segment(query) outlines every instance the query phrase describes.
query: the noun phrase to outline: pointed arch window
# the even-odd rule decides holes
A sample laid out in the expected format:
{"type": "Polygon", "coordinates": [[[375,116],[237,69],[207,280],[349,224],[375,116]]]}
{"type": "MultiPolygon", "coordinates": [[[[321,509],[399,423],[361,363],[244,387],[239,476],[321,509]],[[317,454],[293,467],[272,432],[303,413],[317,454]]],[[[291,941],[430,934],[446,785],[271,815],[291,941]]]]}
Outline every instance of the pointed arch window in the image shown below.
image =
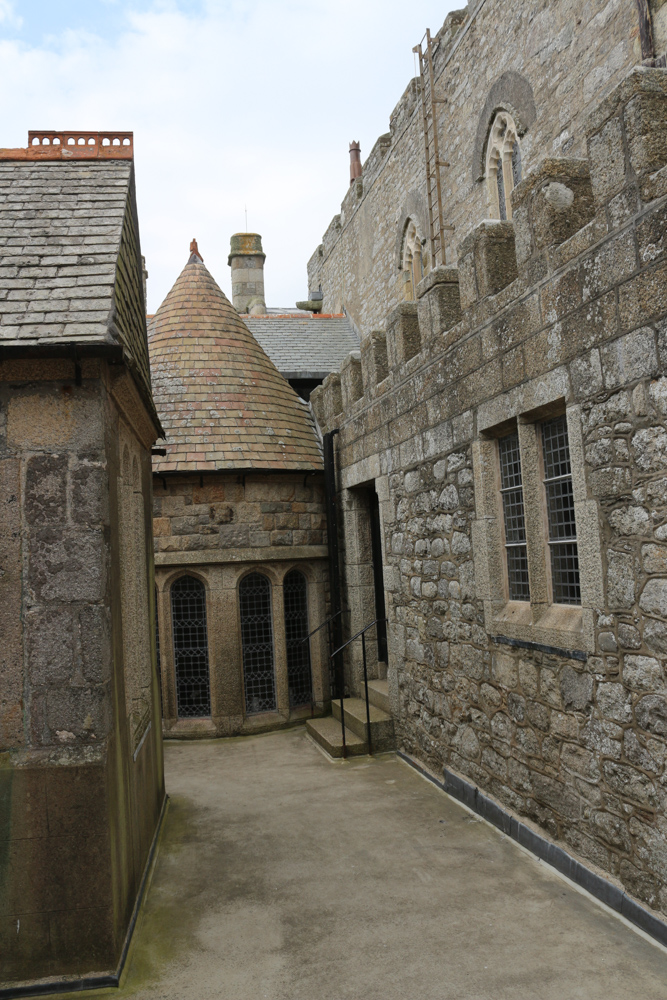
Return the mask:
{"type": "Polygon", "coordinates": [[[209,667],[205,589],[203,584],[193,577],[183,576],[174,582],[171,588],[172,620],[176,684],[178,717],[204,717],[211,716],[209,667]]]}
{"type": "Polygon", "coordinates": [[[285,577],[283,584],[286,642],[287,664],[290,707],[296,707],[312,703],[312,681],[309,643],[303,641],[308,634],[307,580],[299,570],[292,570],[285,577]]]}
{"type": "Polygon", "coordinates": [[[406,300],[413,301],[417,296],[416,290],[417,286],[424,276],[428,269],[427,264],[426,252],[416,223],[411,218],[406,226],[403,244],[402,270],[404,283],[404,296],[406,300]]]}
{"type": "Polygon", "coordinates": [[[272,617],[271,584],[263,574],[253,572],[242,579],[239,585],[239,595],[246,713],[251,714],[276,710],[276,702],[272,617]]]}
{"type": "Polygon", "coordinates": [[[486,173],[491,217],[504,221],[512,219],[511,192],[522,179],[522,167],[521,152],[517,128],[510,113],[503,110],[497,113],[490,130],[487,146],[486,173]]]}

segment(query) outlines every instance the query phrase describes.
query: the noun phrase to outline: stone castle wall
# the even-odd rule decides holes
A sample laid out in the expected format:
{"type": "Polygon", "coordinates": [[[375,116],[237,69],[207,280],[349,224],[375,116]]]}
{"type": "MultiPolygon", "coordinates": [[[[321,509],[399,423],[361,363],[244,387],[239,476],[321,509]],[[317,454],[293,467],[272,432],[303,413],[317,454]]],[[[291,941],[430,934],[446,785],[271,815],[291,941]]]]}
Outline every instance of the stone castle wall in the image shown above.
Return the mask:
{"type": "MultiPolygon", "coordinates": [[[[449,14],[435,41],[436,93],[448,101],[437,106],[440,155],[452,165],[442,170],[444,222],[454,225],[447,244],[447,264],[456,263],[456,248],[472,229],[490,214],[483,167],[485,140],[498,107],[511,109],[520,131],[524,174],[547,156],[580,156],[584,153],[583,123],[594,106],[641,59],[635,5],[617,0],[570,0],[558,3],[536,0],[513,5],[494,0],[449,14]]],[[[400,272],[403,234],[408,218],[417,221],[422,239],[428,236],[422,115],[418,80],[412,80],[391,116],[389,133],[380,137],[364,164],[362,176],[351,186],[307,267],[310,292],[322,286],[324,312],[340,312],[345,309],[364,337],[383,323],[386,313],[404,299],[404,280],[400,272]]]]}
{"type": "MultiPolygon", "coordinates": [[[[620,883],[636,899],[667,914],[667,689],[667,263],[667,71],[637,68],[593,111],[573,148],[587,157],[543,160],[513,192],[514,222],[482,223],[457,246],[458,269],[438,268],[421,282],[416,303],[403,303],[388,314],[384,332],[372,334],[311,397],[322,430],[341,429],[337,439],[346,587],[354,627],[368,619],[369,547],[357,500],[370,486],[378,493],[383,529],[385,597],[389,622],[388,680],[401,745],[434,768],[445,767],[469,780],[620,883]],[[551,601],[537,430],[539,422],[562,412],[568,423],[581,580],[581,605],[557,605],[551,601]],[[508,600],[495,439],[516,427],[523,452],[526,529],[529,538],[531,603],[508,600]]],[[[351,688],[359,690],[359,664],[351,658],[347,668],[351,688]]],[[[620,4],[603,8],[621,17],[620,4]]]]}

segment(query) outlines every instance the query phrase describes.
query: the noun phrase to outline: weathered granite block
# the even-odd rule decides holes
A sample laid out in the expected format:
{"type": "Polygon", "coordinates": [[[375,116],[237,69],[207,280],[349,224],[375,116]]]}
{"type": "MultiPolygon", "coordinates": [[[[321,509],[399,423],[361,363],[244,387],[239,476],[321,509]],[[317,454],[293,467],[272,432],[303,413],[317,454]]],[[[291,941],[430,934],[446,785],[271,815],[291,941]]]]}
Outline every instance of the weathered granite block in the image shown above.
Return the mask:
{"type": "Polygon", "coordinates": [[[386,334],[381,331],[374,331],[363,340],[361,346],[361,360],[364,392],[368,394],[372,393],[376,386],[386,379],[389,373],[386,334]]]}
{"type": "MultiPolygon", "coordinates": [[[[667,70],[636,66],[589,117],[586,127],[592,186],[596,203],[600,205],[607,203],[625,187],[648,175],[658,171],[667,164],[667,70]]],[[[651,183],[639,185],[644,198],[655,197],[651,183]]]]}
{"type": "Polygon", "coordinates": [[[535,254],[544,249],[565,242],[593,218],[593,198],[588,165],[585,160],[547,158],[512,191],[513,220],[515,231],[517,265],[521,267],[535,254]]]}
{"type": "Polygon", "coordinates": [[[514,227],[511,222],[484,221],[460,244],[458,250],[461,306],[464,311],[478,301],[488,296],[497,294],[518,276],[514,227]]]}
{"type": "Polygon", "coordinates": [[[389,366],[393,368],[408,360],[418,353],[421,347],[421,343],[417,303],[409,302],[403,302],[388,314],[386,325],[386,337],[389,366]]]}
{"type": "Polygon", "coordinates": [[[347,355],[347,357],[343,360],[341,368],[341,385],[343,405],[345,411],[354,403],[362,397],[364,389],[363,385],[360,352],[354,351],[347,355]]]}
{"type": "Polygon", "coordinates": [[[427,274],[417,287],[419,328],[422,341],[426,341],[432,337],[448,331],[461,320],[461,305],[458,270],[454,268],[438,267],[427,274]]]}

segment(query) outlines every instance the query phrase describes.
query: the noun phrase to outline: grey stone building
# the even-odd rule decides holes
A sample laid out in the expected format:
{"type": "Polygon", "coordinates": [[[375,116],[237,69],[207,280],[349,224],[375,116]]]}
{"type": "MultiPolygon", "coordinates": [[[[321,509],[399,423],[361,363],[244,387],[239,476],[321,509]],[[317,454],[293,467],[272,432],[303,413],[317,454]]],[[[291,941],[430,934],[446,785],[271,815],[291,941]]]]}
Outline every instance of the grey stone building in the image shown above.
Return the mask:
{"type": "MultiPolygon", "coordinates": [[[[667,576],[666,271],[667,73],[645,49],[634,4],[532,2],[513,7],[487,0],[448,17],[435,47],[440,149],[450,163],[442,172],[444,215],[452,224],[432,253],[419,87],[414,81],[392,119],[392,134],[380,140],[309,267],[311,289],[321,285],[326,309],[344,304],[362,330],[360,355],[353,353],[310,397],[321,428],[336,444],[343,600],[351,611],[350,635],[376,616],[378,587],[386,606],[388,661],[371,662],[372,676],[385,673],[400,747],[458,797],[665,941],[667,824],[665,797],[667,750],[667,576]],[[401,241],[413,222],[423,227],[406,258],[401,241]],[[381,546],[372,547],[372,506],[380,510],[381,546]]],[[[362,693],[360,651],[355,645],[345,664],[351,694],[362,693]]],[[[662,20],[654,19],[654,46],[662,36],[662,20]]]]}
{"type": "MultiPolygon", "coordinates": [[[[512,5],[495,0],[478,1],[449,14],[432,41],[434,113],[438,143],[443,232],[442,251],[437,250],[435,264],[456,265],[458,245],[481,220],[511,217],[510,193],[516,177],[548,156],[585,157],[585,123],[589,114],[644,56],[636,2],[562,0],[557,3],[535,0],[512,5]],[[499,175],[504,195],[499,197],[499,175]]],[[[310,292],[322,291],[324,313],[346,312],[363,336],[383,326],[387,312],[406,299],[415,300],[418,281],[434,265],[430,234],[420,77],[411,80],[389,118],[389,131],[378,138],[363,165],[362,175],[350,184],[339,208],[307,265],[310,292]]],[[[653,19],[651,55],[667,50],[667,7],[659,0],[649,0],[653,19]]],[[[425,73],[426,97],[430,97],[429,73],[425,73]]],[[[433,202],[437,194],[432,176],[433,202]]]]}
{"type": "Polygon", "coordinates": [[[159,695],[155,670],[151,498],[151,447],[162,432],[151,397],[131,133],[30,133],[28,149],[0,149],[0,772],[0,986],[24,992],[116,984],[164,801],[159,695]]]}

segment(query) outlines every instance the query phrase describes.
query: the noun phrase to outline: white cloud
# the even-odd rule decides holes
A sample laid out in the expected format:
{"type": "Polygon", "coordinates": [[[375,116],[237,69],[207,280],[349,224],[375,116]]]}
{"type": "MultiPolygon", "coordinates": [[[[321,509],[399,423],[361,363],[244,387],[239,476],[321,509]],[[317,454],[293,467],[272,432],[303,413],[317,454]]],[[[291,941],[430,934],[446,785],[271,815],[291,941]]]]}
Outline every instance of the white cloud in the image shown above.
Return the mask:
{"type": "Polygon", "coordinates": [[[0,25],[5,24],[14,27],[20,27],[22,23],[22,19],[16,14],[13,3],[8,0],[0,0],[0,25]]]}
{"type": "MultiPolygon", "coordinates": [[[[413,73],[412,48],[428,23],[434,31],[456,3],[424,2],[417,11],[406,10],[403,0],[279,0],[207,0],[199,13],[183,12],[175,2],[161,2],[147,12],[129,11],[129,28],[112,40],[70,30],[41,47],[0,40],[0,115],[4,121],[1,146],[26,145],[28,128],[134,129],[141,243],[149,271],[149,306],[154,311],[186,262],[190,239],[196,235],[206,263],[225,291],[229,293],[228,247],[231,234],[244,228],[244,205],[248,206],[248,227],[262,233],[266,254],[266,284],[268,305],[291,306],[306,294],[306,264],[346,191],[348,174],[348,140],[361,139],[363,157],[388,126],[389,115],[413,73]]],[[[0,13],[7,7],[7,0],[0,0],[0,13]]]]}

